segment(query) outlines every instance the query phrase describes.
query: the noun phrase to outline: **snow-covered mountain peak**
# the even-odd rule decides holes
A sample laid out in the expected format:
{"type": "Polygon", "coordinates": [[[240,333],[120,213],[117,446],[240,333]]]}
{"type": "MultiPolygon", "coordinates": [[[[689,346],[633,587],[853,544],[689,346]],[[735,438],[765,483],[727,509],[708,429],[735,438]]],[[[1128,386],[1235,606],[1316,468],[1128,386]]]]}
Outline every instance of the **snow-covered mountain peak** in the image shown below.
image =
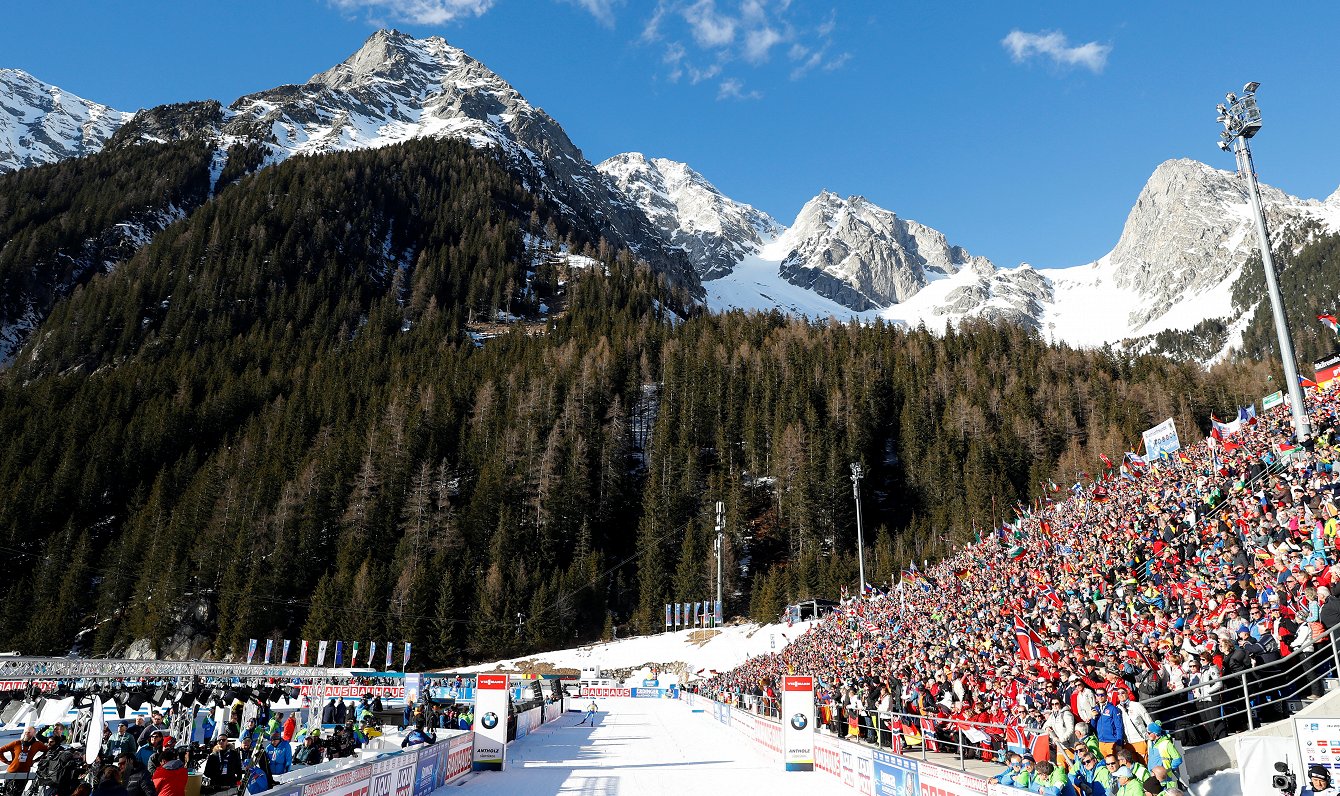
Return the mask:
{"type": "Polygon", "coordinates": [[[0,69],[0,173],[91,154],[101,149],[116,130],[133,116],[74,95],[18,69],[0,69]]]}
{"type": "Polygon", "coordinates": [[[727,274],[746,256],[756,252],[782,230],[781,225],[765,213],[745,204],[731,200],[700,174],[683,163],[663,158],[648,158],[640,153],[623,153],[598,164],[597,168],[641,210],[671,245],[686,251],[702,279],[709,280],[727,274]]]}

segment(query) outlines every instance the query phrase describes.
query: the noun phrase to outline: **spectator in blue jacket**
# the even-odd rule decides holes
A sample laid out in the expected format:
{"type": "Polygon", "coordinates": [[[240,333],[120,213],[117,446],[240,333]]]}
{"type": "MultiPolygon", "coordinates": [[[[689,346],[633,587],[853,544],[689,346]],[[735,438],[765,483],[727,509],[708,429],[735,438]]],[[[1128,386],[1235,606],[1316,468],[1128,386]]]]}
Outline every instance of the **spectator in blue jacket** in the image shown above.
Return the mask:
{"type": "Polygon", "coordinates": [[[270,762],[270,771],[272,775],[279,775],[287,773],[292,768],[292,751],[290,743],[284,740],[281,733],[275,732],[270,735],[270,745],[266,750],[266,754],[270,762]]]}
{"type": "Polygon", "coordinates": [[[1115,753],[1115,748],[1125,742],[1124,719],[1119,707],[1107,699],[1106,692],[1102,690],[1097,690],[1095,695],[1099,701],[1098,715],[1094,723],[1094,728],[1099,744],[1100,753],[1104,758],[1115,753]]]}

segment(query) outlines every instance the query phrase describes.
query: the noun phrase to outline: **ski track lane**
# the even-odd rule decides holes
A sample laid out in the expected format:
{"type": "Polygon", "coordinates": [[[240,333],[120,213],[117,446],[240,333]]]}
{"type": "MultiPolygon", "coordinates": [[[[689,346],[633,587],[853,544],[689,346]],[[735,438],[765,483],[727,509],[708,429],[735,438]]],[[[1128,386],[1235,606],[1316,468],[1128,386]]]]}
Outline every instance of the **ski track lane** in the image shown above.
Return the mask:
{"type": "Polygon", "coordinates": [[[448,785],[434,796],[457,793],[485,796],[545,795],[566,796],[678,796],[701,793],[766,793],[771,796],[824,796],[850,793],[838,780],[822,772],[785,772],[781,762],[764,757],[746,738],[672,700],[600,699],[595,728],[576,726],[583,713],[568,713],[508,747],[506,772],[481,772],[461,785],[448,785]]]}

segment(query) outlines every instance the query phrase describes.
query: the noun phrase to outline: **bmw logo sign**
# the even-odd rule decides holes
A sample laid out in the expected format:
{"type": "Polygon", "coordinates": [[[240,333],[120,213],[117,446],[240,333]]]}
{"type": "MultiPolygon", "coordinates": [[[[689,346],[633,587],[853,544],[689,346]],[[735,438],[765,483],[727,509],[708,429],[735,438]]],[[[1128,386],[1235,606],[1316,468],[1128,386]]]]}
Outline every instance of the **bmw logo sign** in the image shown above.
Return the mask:
{"type": "Polygon", "coordinates": [[[480,722],[485,729],[494,729],[498,724],[498,717],[496,713],[492,712],[485,712],[480,718],[480,722]]]}
{"type": "Polygon", "coordinates": [[[790,724],[794,730],[803,730],[808,724],[808,719],[804,713],[796,713],[791,717],[790,724]]]}

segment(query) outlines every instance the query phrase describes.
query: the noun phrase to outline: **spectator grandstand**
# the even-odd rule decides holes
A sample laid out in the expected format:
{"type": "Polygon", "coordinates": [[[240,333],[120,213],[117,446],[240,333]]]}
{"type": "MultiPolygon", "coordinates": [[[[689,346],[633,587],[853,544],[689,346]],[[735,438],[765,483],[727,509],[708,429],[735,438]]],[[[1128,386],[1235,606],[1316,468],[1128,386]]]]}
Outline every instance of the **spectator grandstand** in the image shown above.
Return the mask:
{"type": "Polygon", "coordinates": [[[1096,757],[1098,766],[1126,749],[1151,769],[1173,753],[1162,737],[1171,736],[1186,748],[1282,718],[1322,695],[1323,678],[1336,676],[1335,626],[1340,623],[1340,536],[1335,491],[1340,488],[1340,440],[1335,439],[1340,390],[1308,391],[1314,440],[1295,446],[1284,404],[1167,457],[1145,462],[1132,453],[1089,484],[1049,493],[1007,524],[920,572],[910,566],[896,586],[872,597],[849,599],[780,652],[757,657],[701,683],[699,693],[759,712],[774,712],[777,678],[792,673],[817,676],[820,723],[836,733],[899,750],[922,748],[1001,762],[1010,750],[1068,767],[1073,777],[1085,757],[1096,757]]]}

